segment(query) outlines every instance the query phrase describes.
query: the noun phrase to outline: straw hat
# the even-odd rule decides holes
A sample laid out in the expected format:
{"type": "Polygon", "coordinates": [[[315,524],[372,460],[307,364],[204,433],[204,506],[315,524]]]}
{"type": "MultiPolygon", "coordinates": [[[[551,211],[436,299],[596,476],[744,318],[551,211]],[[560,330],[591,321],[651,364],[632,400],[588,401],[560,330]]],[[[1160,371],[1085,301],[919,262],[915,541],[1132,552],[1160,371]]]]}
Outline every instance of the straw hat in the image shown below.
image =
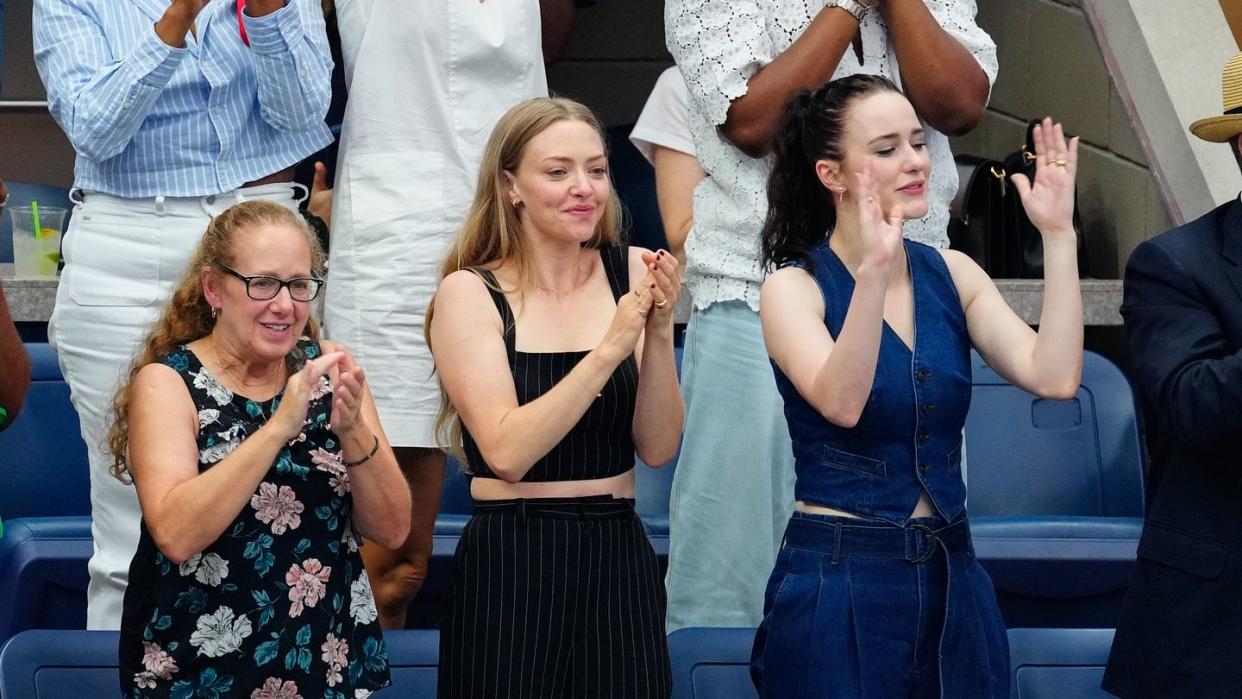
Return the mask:
{"type": "Polygon", "coordinates": [[[1242,53],[1238,53],[1226,62],[1222,77],[1224,115],[1199,119],[1190,125],[1190,132],[1202,139],[1213,142],[1224,142],[1242,132],[1242,53]]]}

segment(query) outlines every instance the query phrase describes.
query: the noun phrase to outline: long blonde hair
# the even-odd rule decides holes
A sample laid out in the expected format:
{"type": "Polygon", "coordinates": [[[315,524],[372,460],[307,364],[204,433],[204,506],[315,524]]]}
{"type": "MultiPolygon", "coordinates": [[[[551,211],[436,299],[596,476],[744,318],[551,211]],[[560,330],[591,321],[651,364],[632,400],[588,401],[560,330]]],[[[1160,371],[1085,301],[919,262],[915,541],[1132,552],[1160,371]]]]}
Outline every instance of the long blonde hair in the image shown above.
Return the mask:
{"type": "MultiPolygon", "coordinates": [[[[116,392],[112,407],[114,418],[107,435],[107,450],[113,460],[109,470],[114,477],[125,483],[131,482],[126,462],[129,439],[129,420],[133,382],[140,370],[180,346],[209,335],[216,325],[211,308],[204,295],[201,272],[205,268],[220,270],[222,265],[234,266],[236,250],[244,233],[262,226],[283,225],[294,227],[304,234],[311,251],[313,277],[322,277],[325,265],[325,255],[319,242],[300,215],[281,205],[263,201],[253,201],[234,205],[212,219],[189,263],[131,365],[127,378],[116,392]]],[[[314,318],[309,318],[303,334],[311,338],[318,337],[318,327],[314,318]]]]}
{"type": "MultiPolygon", "coordinates": [[[[565,120],[587,123],[599,133],[601,141],[606,143],[599,120],[587,106],[573,100],[562,98],[536,98],[516,104],[498,122],[490,136],[482,156],[474,198],[464,224],[456,236],[440,269],[441,279],[459,270],[497,267],[503,264],[512,265],[517,271],[519,293],[531,283],[530,267],[518,212],[508,199],[507,173],[516,172],[529,142],[552,125],[565,120]]],[[[610,187],[609,197],[595,231],[583,247],[598,248],[616,245],[620,239],[622,210],[614,187],[610,187]]],[[[440,383],[441,405],[435,428],[438,445],[460,456],[461,425],[458,413],[440,383]]],[[[425,331],[428,347],[434,314],[434,296],[426,313],[425,331]]]]}

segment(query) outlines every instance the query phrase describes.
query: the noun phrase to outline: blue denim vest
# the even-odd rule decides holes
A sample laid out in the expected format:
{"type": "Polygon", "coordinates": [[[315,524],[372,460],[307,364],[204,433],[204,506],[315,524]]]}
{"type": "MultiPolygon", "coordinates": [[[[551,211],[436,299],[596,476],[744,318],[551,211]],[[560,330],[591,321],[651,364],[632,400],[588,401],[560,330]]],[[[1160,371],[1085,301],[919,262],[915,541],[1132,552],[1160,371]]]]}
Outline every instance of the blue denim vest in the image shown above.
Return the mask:
{"type": "MultiPolygon", "coordinates": [[[[953,521],[964,513],[965,489],[960,470],[962,431],[971,398],[970,346],[964,313],[953,281],[941,254],[931,246],[904,241],[914,298],[915,338],[913,352],[885,322],[871,394],[856,426],[848,429],[830,423],[798,393],[791,381],[773,364],[793,444],[796,474],[795,496],[799,500],[905,526],[923,491],[927,492],[937,512],[947,520],[953,521]]],[[[825,324],[833,338],[839,337],[853,293],[855,280],[826,242],[811,250],[815,278],[825,299],[825,324]]]]}

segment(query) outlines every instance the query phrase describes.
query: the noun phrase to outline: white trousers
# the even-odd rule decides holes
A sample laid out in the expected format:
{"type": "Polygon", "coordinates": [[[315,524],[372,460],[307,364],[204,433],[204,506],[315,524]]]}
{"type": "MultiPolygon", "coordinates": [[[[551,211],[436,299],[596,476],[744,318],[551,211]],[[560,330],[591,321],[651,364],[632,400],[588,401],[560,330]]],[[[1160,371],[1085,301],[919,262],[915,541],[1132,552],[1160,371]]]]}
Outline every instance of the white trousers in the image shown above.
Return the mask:
{"type": "Polygon", "coordinates": [[[102,452],[112,418],[111,407],[119,382],[186,267],[211,218],[240,201],[262,199],[296,208],[305,190],[300,186],[287,183],[263,185],[205,197],[125,199],[89,192],[74,191],[75,210],[65,237],[63,251],[65,262],[48,331],[79,417],[90,460],[93,554],[89,564],[88,629],[119,629],[129,566],[138,544],[141,513],[134,486],[122,484],[109,474],[110,457],[102,452]]]}

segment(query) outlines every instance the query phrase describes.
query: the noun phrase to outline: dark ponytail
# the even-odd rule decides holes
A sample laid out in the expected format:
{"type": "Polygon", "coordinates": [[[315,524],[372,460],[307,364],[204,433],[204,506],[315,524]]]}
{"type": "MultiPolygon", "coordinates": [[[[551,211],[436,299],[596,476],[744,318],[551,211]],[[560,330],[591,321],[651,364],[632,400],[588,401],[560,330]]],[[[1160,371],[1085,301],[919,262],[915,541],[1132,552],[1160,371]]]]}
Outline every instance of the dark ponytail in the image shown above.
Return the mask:
{"type": "Polygon", "coordinates": [[[847,107],[857,98],[882,91],[901,92],[892,82],[881,76],[857,74],[829,82],[814,92],[804,89],[793,94],[785,107],[773,150],[773,163],[767,187],[768,209],[761,235],[762,265],[769,270],[796,263],[813,266],[809,251],[830,233],[836,222],[835,202],[830,192],[819,179],[815,169],[815,162],[825,159],[841,160],[841,144],[847,107]]]}

